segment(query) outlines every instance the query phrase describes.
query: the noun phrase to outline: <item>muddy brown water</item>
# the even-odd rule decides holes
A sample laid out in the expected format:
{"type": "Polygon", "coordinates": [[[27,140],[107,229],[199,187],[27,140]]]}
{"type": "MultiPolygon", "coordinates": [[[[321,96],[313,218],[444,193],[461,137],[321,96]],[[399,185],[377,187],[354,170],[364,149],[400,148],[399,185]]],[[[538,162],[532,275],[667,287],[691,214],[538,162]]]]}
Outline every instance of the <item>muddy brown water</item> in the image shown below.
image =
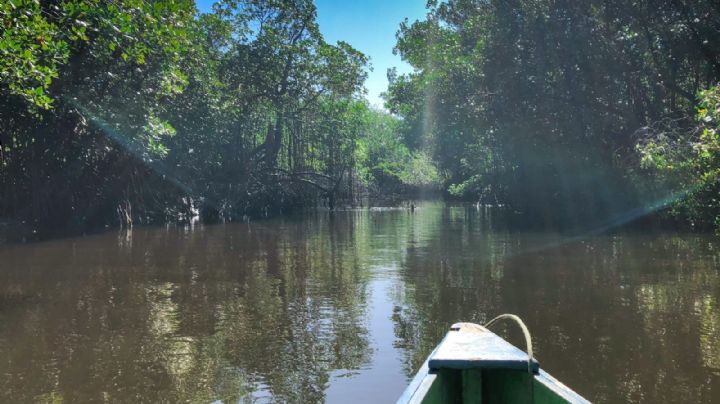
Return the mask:
{"type": "MultiPolygon", "coordinates": [[[[720,402],[720,239],[706,234],[620,232],[569,239],[559,234],[511,231],[498,224],[498,214],[488,211],[426,202],[418,210],[386,209],[323,212],[246,224],[145,228],[36,243],[0,245],[0,402],[394,402],[416,370],[454,321],[482,322],[499,313],[516,313],[524,319],[533,334],[537,356],[543,368],[593,402],[720,402]]],[[[500,326],[496,331],[517,344],[523,340],[511,326],[500,326]]]]}

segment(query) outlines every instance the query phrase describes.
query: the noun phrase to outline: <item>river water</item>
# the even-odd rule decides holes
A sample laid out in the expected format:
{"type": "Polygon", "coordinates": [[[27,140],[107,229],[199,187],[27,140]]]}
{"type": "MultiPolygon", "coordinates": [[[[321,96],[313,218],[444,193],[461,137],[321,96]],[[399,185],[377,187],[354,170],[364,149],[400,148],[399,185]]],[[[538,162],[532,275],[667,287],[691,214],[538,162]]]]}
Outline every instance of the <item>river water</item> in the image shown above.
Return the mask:
{"type": "MultiPolygon", "coordinates": [[[[543,368],[593,402],[720,402],[720,244],[715,237],[692,234],[624,232],[569,238],[556,233],[508,231],[495,211],[425,202],[415,211],[388,209],[322,212],[246,224],[145,228],[37,243],[0,245],[0,402],[377,402],[394,402],[424,359],[455,321],[483,322],[499,313],[516,313],[523,318],[532,332],[538,359],[543,368]]],[[[496,331],[516,344],[523,341],[513,327],[500,326],[496,331]]]]}

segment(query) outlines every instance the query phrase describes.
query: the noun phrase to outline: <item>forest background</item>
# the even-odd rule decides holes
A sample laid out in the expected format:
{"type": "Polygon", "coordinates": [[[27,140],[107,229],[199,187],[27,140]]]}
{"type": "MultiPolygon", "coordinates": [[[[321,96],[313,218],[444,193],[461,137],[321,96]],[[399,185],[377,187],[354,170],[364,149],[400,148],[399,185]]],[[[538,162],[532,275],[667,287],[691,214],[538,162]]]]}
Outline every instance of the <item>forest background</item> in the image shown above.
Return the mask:
{"type": "Polygon", "coordinates": [[[328,43],[319,30],[316,6],[309,0],[229,0],[218,2],[208,14],[199,12],[193,0],[63,0],[59,1],[7,0],[0,2],[0,227],[36,232],[87,231],[98,227],[188,220],[196,214],[207,220],[231,220],[270,215],[322,204],[329,208],[358,205],[368,198],[439,194],[451,198],[505,207],[516,214],[522,224],[566,229],[587,228],[601,229],[648,217],[707,231],[720,227],[720,40],[720,5],[713,1],[525,0],[502,1],[478,0],[429,1],[425,20],[400,22],[395,50],[414,70],[404,75],[390,69],[384,109],[371,107],[363,94],[369,58],[345,42],[328,43]]]}

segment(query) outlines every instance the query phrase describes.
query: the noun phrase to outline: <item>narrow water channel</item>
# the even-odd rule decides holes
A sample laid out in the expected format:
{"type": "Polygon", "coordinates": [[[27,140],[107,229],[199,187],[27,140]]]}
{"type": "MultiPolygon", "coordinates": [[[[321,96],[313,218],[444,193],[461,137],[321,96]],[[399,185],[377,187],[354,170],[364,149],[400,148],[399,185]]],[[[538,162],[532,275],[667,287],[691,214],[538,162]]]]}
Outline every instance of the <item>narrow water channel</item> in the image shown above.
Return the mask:
{"type": "MultiPolygon", "coordinates": [[[[482,322],[498,313],[516,313],[525,320],[533,334],[540,366],[593,402],[720,402],[720,242],[712,235],[620,232],[569,239],[559,234],[510,231],[497,212],[425,202],[415,211],[388,209],[322,212],[246,224],[184,227],[137,228],[130,233],[112,231],[98,235],[0,247],[0,402],[394,402],[429,352],[456,320],[482,322]]],[[[517,343],[521,341],[515,330],[499,328],[498,332],[517,343]]]]}

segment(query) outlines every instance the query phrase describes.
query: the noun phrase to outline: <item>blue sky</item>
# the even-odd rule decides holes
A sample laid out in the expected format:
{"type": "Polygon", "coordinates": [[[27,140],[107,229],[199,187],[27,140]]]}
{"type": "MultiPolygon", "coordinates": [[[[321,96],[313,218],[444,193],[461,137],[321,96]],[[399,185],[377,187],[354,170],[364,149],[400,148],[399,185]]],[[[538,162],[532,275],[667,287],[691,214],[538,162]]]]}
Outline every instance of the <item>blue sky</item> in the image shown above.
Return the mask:
{"type": "MultiPolygon", "coordinates": [[[[395,34],[401,21],[407,17],[410,21],[424,18],[426,0],[316,0],[318,15],[318,22],[321,30],[327,42],[334,43],[339,40],[343,40],[370,57],[372,66],[374,70],[370,72],[366,84],[368,91],[367,98],[373,105],[382,106],[380,95],[387,87],[387,80],[386,73],[388,68],[397,67],[399,73],[411,72],[410,66],[401,61],[399,57],[392,54],[392,49],[395,44],[395,34]]],[[[198,8],[202,11],[209,11],[214,0],[197,0],[198,8]]]]}

